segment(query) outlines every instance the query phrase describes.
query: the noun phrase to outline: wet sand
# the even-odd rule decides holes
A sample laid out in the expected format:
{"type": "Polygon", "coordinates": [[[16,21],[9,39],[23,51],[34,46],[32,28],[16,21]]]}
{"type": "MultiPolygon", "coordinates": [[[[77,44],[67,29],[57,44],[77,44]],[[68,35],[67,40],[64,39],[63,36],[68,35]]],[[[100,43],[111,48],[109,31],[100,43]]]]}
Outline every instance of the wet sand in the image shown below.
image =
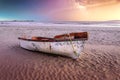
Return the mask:
{"type": "Polygon", "coordinates": [[[36,26],[34,27],[30,26],[24,27],[26,26],[20,26],[14,27],[16,26],[11,26],[7,27],[1,26],[0,29],[0,80],[120,80],[120,28],[106,28],[84,27],[44,27],[36,26]],[[39,36],[52,37],[56,34],[70,32],[74,32],[76,31],[88,31],[89,33],[89,39],[85,44],[84,52],[82,52],[80,58],[76,60],[69,58],[55,55],[42,53],[29,51],[23,49],[19,46],[19,42],[17,38],[18,37],[25,34],[28,36],[37,35],[39,36]]]}

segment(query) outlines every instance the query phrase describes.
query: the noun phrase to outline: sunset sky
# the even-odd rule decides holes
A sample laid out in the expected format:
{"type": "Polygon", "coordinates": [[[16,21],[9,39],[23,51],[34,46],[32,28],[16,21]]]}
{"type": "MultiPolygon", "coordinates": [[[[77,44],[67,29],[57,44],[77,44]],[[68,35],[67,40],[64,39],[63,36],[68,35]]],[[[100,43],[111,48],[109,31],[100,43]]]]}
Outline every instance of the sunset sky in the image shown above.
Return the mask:
{"type": "Polygon", "coordinates": [[[0,0],[0,20],[27,20],[44,21],[95,21],[112,20],[120,20],[120,0],[0,0]]]}

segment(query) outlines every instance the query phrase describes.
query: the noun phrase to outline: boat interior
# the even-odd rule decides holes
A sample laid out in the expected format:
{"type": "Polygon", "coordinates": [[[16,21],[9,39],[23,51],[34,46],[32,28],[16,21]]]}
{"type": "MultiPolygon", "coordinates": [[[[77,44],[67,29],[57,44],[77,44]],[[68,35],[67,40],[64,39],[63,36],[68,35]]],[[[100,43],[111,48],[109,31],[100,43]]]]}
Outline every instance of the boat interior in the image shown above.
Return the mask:
{"type": "Polygon", "coordinates": [[[40,37],[34,36],[30,39],[29,39],[25,37],[19,37],[18,39],[32,41],[37,41],[46,42],[51,41],[49,42],[54,41],[63,41],[76,40],[87,40],[88,38],[88,33],[86,32],[78,32],[80,33],[76,32],[78,33],[71,33],[58,35],[54,36],[54,38],[40,37]]]}

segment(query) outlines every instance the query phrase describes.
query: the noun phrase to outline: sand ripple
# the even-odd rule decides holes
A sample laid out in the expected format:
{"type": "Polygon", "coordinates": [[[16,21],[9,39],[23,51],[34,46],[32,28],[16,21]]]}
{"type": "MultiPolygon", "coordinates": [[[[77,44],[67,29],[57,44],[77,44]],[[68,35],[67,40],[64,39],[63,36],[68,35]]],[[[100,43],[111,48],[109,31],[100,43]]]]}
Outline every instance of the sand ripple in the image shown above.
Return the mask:
{"type": "MultiPolygon", "coordinates": [[[[103,44],[106,42],[99,43],[99,40],[103,40],[101,38],[98,40],[98,44],[96,40],[94,45],[93,38],[90,38],[91,42],[90,40],[85,46],[84,53],[83,52],[78,60],[73,60],[70,58],[54,55],[41,53],[37,52],[33,52],[25,50],[19,47],[18,40],[16,39],[18,35],[17,32],[18,29],[14,30],[12,31],[14,32],[9,32],[8,28],[7,27],[6,31],[2,31],[4,32],[0,34],[1,38],[0,36],[0,80],[120,80],[120,49],[119,44],[112,43],[108,44],[103,44]]],[[[92,33],[99,33],[94,31],[93,32],[91,31],[93,37],[98,36],[92,33]]],[[[105,37],[108,33],[110,39],[110,35],[108,32],[104,32],[105,37]]],[[[89,30],[89,29],[90,28],[86,29],[89,30]]],[[[97,39],[98,38],[94,39],[97,40],[97,39]]],[[[103,31],[98,31],[101,32],[103,31]]]]}

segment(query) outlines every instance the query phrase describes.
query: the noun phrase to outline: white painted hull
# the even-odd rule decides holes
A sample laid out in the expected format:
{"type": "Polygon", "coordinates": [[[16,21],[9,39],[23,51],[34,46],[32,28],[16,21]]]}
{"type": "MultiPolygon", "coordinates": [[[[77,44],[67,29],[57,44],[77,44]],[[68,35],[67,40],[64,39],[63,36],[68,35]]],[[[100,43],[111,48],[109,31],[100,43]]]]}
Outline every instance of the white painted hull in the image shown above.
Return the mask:
{"type": "Polygon", "coordinates": [[[53,42],[44,42],[34,41],[20,40],[20,46],[23,48],[30,50],[43,52],[57,54],[67,56],[75,59],[79,57],[81,52],[82,52],[84,45],[84,40],[76,41],[67,41],[53,42]]]}

